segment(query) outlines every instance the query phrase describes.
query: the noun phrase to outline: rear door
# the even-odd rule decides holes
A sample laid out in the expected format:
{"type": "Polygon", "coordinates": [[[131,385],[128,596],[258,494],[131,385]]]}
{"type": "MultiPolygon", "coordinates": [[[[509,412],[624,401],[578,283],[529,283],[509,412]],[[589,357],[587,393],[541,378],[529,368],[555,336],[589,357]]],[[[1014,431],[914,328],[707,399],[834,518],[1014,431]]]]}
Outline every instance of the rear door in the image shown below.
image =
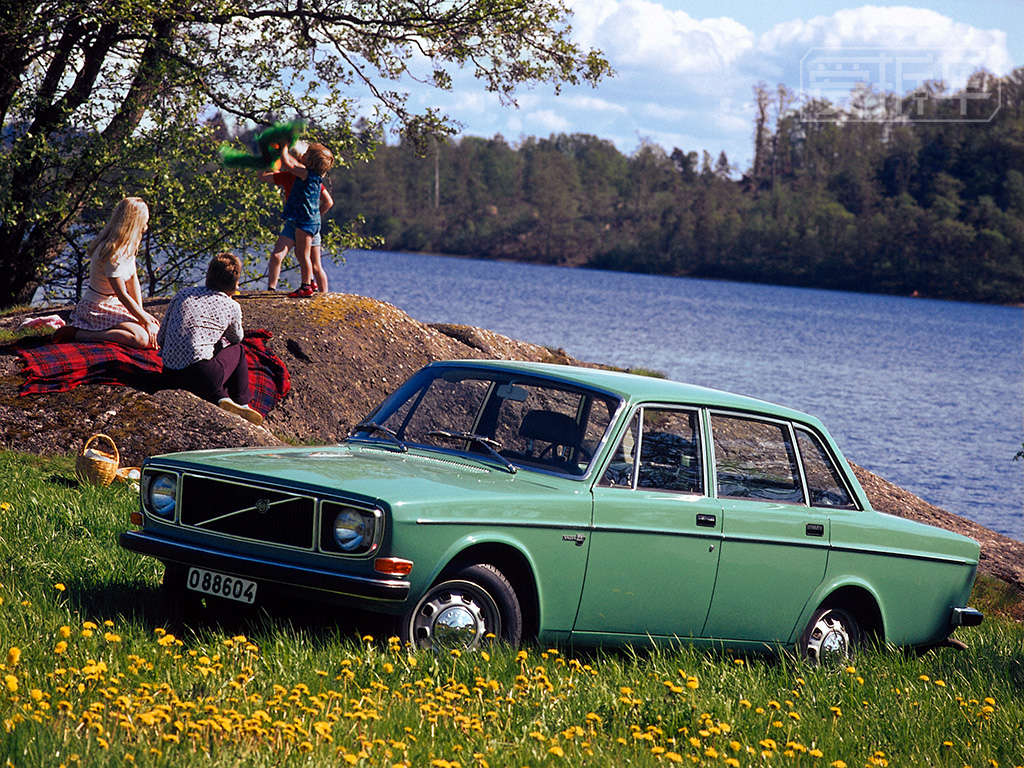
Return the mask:
{"type": "Polygon", "coordinates": [[[706,636],[721,639],[786,643],[790,640],[800,613],[824,577],[829,551],[829,519],[826,511],[808,506],[793,431],[788,422],[739,414],[712,412],[710,418],[715,464],[714,476],[717,496],[722,505],[724,521],[718,577],[705,631],[706,636]]]}

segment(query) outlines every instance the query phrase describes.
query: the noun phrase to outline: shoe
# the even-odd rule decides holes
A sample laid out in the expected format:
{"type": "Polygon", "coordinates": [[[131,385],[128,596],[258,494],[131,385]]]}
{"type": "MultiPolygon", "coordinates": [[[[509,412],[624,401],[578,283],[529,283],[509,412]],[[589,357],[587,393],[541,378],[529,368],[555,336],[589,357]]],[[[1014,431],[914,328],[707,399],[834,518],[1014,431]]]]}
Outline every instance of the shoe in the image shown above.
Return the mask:
{"type": "Polygon", "coordinates": [[[315,291],[314,287],[308,284],[304,284],[294,291],[293,291],[287,295],[291,298],[309,298],[313,296],[315,291]]]}
{"type": "Polygon", "coordinates": [[[243,418],[257,426],[263,425],[263,416],[257,411],[251,408],[247,405],[242,405],[235,402],[230,398],[222,398],[217,402],[220,408],[243,418]]]}
{"type": "Polygon", "coordinates": [[[74,342],[76,338],[78,330],[75,326],[69,325],[65,325],[55,331],[52,338],[52,343],[65,343],[74,342]]]}
{"type": "Polygon", "coordinates": [[[310,286],[311,290],[314,292],[320,291],[317,283],[315,279],[311,279],[310,286]]]}

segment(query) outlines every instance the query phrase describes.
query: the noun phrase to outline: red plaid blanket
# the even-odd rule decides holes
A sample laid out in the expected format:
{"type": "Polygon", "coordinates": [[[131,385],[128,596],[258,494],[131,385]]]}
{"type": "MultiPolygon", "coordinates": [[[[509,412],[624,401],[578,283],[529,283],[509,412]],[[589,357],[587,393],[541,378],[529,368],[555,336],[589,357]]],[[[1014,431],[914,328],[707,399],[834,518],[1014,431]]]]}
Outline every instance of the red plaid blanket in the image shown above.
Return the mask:
{"type": "MultiPolygon", "coordinates": [[[[86,383],[124,385],[151,392],[162,388],[162,361],[156,350],[138,350],[107,342],[41,343],[38,338],[30,338],[15,344],[15,351],[22,361],[26,380],[19,390],[19,395],[64,392],[86,383]]],[[[283,362],[275,355],[267,350],[266,343],[272,336],[268,330],[256,329],[246,333],[242,343],[245,348],[253,393],[251,407],[266,416],[290,390],[289,374],[283,362]]]]}

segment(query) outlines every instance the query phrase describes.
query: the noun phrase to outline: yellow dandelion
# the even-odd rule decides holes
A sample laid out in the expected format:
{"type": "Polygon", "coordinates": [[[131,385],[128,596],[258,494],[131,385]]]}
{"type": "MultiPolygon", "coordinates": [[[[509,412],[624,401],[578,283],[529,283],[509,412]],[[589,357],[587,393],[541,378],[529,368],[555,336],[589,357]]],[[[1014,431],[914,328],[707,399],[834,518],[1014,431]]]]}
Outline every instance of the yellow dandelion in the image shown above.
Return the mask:
{"type": "Polygon", "coordinates": [[[833,706],[829,708],[835,717],[841,717],[842,713],[841,708],[837,706],[833,706]]]}
{"type": "Polygon", "coordinates": [[[548,754],[550,754],[559,757],[564,757],[564,751],[559,745],[554,745],[548,749],[548,754]]]}
{"type": "Polygon", "coordinates": [[[830,764],[830,768],[847,768],[847,764],[841,760],[836,760],[830,764]]]}
{"type": "Polygon", "coordinates": [[[934,681],[934,685],[938,686],[939,687],[946,687],[946,682],[940,679],[939,679],[934,681]]]}
{"type": "Polygon", "coordinates": [[[0,511],[7,512],[11,510],[13,506],[8,502],[0,502],[0,511]]]}
{"type": "Polygon", "coordinates": [[[114,643],[121,642],[121,637],[113,632],[107,632],[103,635],[105,640],[110,643],[114,643]]]}
{"type": "Polygon", "coordinates": [[[66,591],[66,586],[62,583],[59,582],[54,584],[55,589],[59,592],[64,593],[62,592],[66,591]]]}
{"type": "Polygon", "coordinates": [[[815,758],[819,758],[823,757],[824,753],[819,748],[813,748],[809,750],[808,754],[815,758]]]}
{"type": "Polygon", "coordinates": [[[927,675],[923,674],[921,675],[920,675],[918,679],[924,682],[929,682],[931,678],[927,675]]]}
{"type": "Polygon", "coordinates": [[[749,709],[752,705],[752,704],[749,700],[745,699],[742,699],[738,702],[741,707],[749,709]]]}
{"type": "Polygon", "coordinates": [[[852,675],[856,673],[856,667],[852,666],[847,666],[846,668],[846,672],[852,675]]]}
{"type": "Polygon", "coordinates": [[[58,631],[59,636],[65,639],[69,638],[71,635],[71,628],[65,625],[60,627],[58,631]]]}
{"type": "Polygon", "coordinates": [[[14,667],[19,663],[21,655],[21,650],[15,646],[9,649],[7,656],[7,665],[10,667],[14,667]]]}
{"type": "Polygon", "coordinates": [[[14,675],[9,674],[4,676],[4,680],[7,690],[12,693],[18,691],[18,678],[14,675]]]}

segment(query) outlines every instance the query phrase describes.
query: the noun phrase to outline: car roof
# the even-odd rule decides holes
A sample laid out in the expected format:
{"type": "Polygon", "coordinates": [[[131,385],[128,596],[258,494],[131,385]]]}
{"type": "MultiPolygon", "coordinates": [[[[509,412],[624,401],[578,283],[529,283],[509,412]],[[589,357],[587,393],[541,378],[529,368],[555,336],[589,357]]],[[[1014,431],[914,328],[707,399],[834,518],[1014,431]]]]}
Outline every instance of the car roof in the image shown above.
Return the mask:
{"type": "Polygon", "coordinates": [[[821,427],[819,420],[806,413],[765,401],[712,388],[678,382],[673,380],[613,370],[559,364],[494,360],[457,360],[433,363],[428,367],[455,366],[515,372],[551,378],[599,389],[620,397],[630,404],[653,402],[683,403],[731,410],[748,411],[805,422],[821,427]]]}

